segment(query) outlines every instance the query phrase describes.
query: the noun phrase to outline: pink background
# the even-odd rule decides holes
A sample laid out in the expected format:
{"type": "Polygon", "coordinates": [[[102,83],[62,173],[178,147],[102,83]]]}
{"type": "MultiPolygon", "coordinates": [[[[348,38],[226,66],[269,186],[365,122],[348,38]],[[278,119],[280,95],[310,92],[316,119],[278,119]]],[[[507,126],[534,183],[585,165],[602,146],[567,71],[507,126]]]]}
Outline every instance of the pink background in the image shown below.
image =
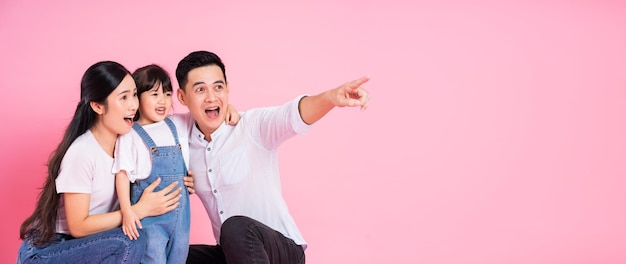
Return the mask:
{"type": "MultiPolygon", "coordinates": [[[[0,1],[0,116],[0,156],[2,217],[0,263],[13,263],[19,243],[18,227],[31,211],[45,176],[47,159],[58,143],[78,101],[80,77],[88,66],[100,60],[116,60],[133,70],[148,63],[159,63],[173,74],[178,60],[195,49],[213,50],[225,60],[231,91],[231,102],[241,110],[282,103],[302,93],[317,93],[366,74],[373,78],[366,86],[372,96],[371,107],[363,113],[355,109],[336,109],[316,125],[310,134],[287,141],[280,150],[284,193],[292,213],[309,244],[307,263],[626,263],[626,1],[489,1],[344,1],[328,0],[306,1],[106,1],[95,5],[87,1],[0,1]]],[[[199,199],[193,197],[192,243],[214,243],[209,224],[199,199]]],[[[177,103],[175,111],[187,111],[177,103]]]]}

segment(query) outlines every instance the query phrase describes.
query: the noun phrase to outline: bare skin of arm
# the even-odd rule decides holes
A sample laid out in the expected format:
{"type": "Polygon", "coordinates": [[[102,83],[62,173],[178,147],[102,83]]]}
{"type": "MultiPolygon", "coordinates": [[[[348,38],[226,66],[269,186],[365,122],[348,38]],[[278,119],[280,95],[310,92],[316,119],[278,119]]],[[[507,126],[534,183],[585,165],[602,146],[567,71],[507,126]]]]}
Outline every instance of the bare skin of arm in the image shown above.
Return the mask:
{"type": "Polygon", "coordinates": [[[124,234],[128,236],[131,240],[135,240],[139,235],[137,228],[142,228],[142,225],[140,219],[137,215],[132,209],[131,205],[130,190],[130,181],[127,175],[126,171],[122,170],[116,174],[116,189],[120,206],[120,211],[122,214],[122,229],[124,234]]]}
{"type": "MultiPolygon", "coordinates": [[[[122,214],[120,210],[101,214],[89,215],[89,210],[90,194],[80,193],[64,193],[64,199],[67,222],[71,235],[78,238],[119,227],[122,223],[122,214]]],[[[150,216],[160,215],[176,208],[181,197],[181,187],[176,187],[177,183],[172,183],[162,190],[157,192],[153,192],[160,182],[160,177],[147,187],[137,204],[130,206],[140,219],[150,216]]]]}
{"type": "Polygon", "coordinates": [[[302,120],[309,125],[315,123],[327,114],[331,110],[335,107],[360,107],[362,110],[366,109],[369,103],[369,94],[361,86],[369,80],[369,77],[363,77],[344,84],[334,89],[329,90],[313,96],[307,96],[301,99],[299,103],[299,110],[302,120]]]}

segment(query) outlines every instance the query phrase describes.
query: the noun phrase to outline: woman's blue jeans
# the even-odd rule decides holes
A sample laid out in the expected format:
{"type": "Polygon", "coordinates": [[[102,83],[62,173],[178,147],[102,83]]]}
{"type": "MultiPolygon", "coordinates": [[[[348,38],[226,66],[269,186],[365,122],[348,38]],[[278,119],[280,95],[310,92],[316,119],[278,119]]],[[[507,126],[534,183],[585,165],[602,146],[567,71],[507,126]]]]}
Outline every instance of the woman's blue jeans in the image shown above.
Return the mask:
{"type": "Polygon", "coordinates": [[[145,252],[147,244],[146,236],[143,230],[139,230],[140,235],[137,240],[130,240],[123,232],[121,228],[116,228],[81,238],[74,238],[69,235],[63,234],[56,234],[50,242],[50,244],[40,247],[32,245],[29,239],[23,241],[18,251],[17,264],[43,263],[134,263],[139,263],[145,252]]]}

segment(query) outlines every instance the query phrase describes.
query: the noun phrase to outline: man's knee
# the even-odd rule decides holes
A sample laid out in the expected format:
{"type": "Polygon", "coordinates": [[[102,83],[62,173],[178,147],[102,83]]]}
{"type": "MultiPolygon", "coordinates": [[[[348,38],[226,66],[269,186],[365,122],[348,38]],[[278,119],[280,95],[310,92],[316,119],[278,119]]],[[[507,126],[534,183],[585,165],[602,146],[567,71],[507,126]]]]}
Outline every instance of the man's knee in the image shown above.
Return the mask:
{"type": "Polygon", "coordinates": [[[232,216],[226,220],[222,225],[221,230],[221,241],[225,237],[238,237],[248,231],[248,226],[256,221],[248,217],[244,216],[232,216]]]}

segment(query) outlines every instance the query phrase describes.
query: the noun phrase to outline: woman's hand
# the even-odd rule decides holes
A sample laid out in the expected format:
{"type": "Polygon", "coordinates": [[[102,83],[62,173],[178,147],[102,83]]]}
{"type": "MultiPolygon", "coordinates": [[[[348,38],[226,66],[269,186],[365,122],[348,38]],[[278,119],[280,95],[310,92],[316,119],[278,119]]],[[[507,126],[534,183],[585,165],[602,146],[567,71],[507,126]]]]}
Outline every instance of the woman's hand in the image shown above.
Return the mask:
{"type": "Polygon", "coordinates": [[[169,212],[178,207],[182,195],[180,193],[182,189],[181,187],[176,188],[178,183],[179,182],[174,182],[158,192],[154,192],[154,189],[158,186],[162,178],[158,178],[144,190],[140,199],[136,204],[132,206],[134,211],[140,219],[150,216],[157,216],[169,212]]]}

